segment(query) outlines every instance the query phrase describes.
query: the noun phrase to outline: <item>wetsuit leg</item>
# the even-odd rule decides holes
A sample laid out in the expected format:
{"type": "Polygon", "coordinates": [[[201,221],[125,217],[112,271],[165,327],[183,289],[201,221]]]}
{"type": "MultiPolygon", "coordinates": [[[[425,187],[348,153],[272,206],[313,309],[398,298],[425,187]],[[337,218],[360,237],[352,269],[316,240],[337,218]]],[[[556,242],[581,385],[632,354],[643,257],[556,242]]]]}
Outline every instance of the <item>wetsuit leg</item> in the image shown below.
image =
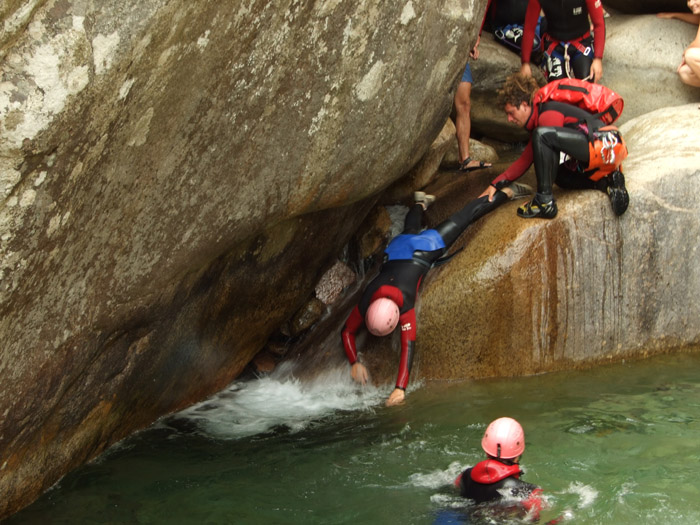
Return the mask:
{"type": "Polygon", "coordinates": [[[407,234],[418,234],[422,231],[423,225],[424,207],[417,203],[411,207],[404,220],[404,229],[402,233],[407,234]]]}
{"type": "Polygon", "coordinates": [[[581,173],[570,169],[565,166],[565,164],[561,164],[559,167],[555,182],[560,187],[566,189],[601,189],[600,185],[593,181],[588,177],[581,173]]]}
{"type": "Polygon", "coordinates": [[[574,77],[578,79],[587,79],[590,74],[590,70],[593,60],[592,54],[587,56],[580,52],[577,52],[575,57],[571,58],[571,67],[574,77]]]}
{"type": "Polygon", "coordinates": [[[561,46],[557,46],[551,53],[545,53],[546,63],[547,81],[550,82],[554,80],[566,78],[565,63],[563,56],[563,49],[561,46]]]}
{"type": "Polygon", "coordinates": [[[561,44],[552,47],[552,41],[547,38],[544,42],[544,49],[547,50],[544,54],[546,62],[547,82],[551,82],[553,80],[558,80],[561,78],[566,78],[566,63],[564,57],[564,46],[561,44]]]}
{"type": "Polygon", "coordinates": [[[552,198],[552,186],[559,167],[560,152],[563,152],[588,165],[589,154],[587,137],[580,132],[572,129],[561,127],[537,127],[532,135],[532,141],[535,169],[537,180],[537,197],[540,202],[549,202],[552,198]]]}
{"type": "Polygon", "coordinates": [[[442,237],[447,249],[451,246],[470,224],[508,200],[508,198],[503,192],[497,191],[492,202],[485,196],[471,201],[463,208],[438,225],[435,229],[442,237]]]}

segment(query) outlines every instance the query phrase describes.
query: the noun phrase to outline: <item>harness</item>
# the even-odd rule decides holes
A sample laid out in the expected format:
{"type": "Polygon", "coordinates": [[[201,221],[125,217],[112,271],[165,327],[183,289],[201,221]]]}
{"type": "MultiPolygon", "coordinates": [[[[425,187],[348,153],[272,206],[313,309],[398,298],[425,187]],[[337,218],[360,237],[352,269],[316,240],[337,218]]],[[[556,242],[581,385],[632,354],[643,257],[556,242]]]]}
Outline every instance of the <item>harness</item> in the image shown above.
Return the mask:
{"type": "MultiPolygon", "coordinates": [[[[553,38],[549,34],[545,33],[543,39],[550,44],[546,48],[545,52],[549,57],[553,56],[564,61],[564,69],[568,78],[574,78],[574,75],[571,69],[571,57],[568,52],[569,46],[573,47],[579,52],[585,56],[588,56],[593,50],[590,45],[585,45],[583,41],[591,37],[590,29],[582,36],[575,40],[565,42],[559,41],[553,38]],[[563,51],[561,54],[555,52],[559,46],[563,51]]],[[[588,80],[587,76],[584,80],[588,80]]]]}

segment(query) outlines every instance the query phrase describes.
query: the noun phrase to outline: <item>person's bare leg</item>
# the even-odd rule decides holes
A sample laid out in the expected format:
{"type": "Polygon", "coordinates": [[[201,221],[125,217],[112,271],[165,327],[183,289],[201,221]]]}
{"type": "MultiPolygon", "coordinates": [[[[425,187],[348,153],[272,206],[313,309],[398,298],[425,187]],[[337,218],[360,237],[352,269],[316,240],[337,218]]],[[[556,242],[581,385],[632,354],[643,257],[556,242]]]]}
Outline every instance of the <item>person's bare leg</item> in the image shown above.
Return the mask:
{"type": "Polygon", "coordinates": [[[471,107],[471,94],[472,82],[461,81],[458,86],[454,101],[456,113],[456,134],[459,151],[459,155],[460,169],[467,171],[488,167],[491,167],[491,163],[483,162],[471,159],[465,166],[461,166],[463,162],[470,157],[469,146],[469,142],[471,130],[471,117],[470,113],[471,107]]]}
{"type": "Polygon", "coordinates": [[[469,82],[460,82],[455,95],[456,123],[455,121],[457,139],[459,151],[459,160],[461,164],[469,155],[469,141],[471,129],[471,118],[470,114],[471,106],[471,90],[472,84],[469,82]]]}

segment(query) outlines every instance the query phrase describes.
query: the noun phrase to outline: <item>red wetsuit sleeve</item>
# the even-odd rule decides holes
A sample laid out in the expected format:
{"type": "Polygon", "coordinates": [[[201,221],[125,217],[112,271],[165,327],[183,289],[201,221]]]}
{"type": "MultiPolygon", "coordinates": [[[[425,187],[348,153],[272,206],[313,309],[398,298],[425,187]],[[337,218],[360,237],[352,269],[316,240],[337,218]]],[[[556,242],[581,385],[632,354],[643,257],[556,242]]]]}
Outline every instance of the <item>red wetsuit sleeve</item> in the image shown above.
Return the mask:
{"type": "Polygon", "coordinates": [[[491,184],[495,186],[498,183],[504,180],[513,181],[522,176],[533,163],[533,158],[532,141],[530,140],[518,159],[511,164],[506,170],[493,180],[491,184]]]}
{"type": "Polygon", "coordinates": [[[601,0],[586,0],[587,9],[593,24],[594,42],[594,58],[602,59],[605,45],[605,27],[604,12],[601,0]]]}
{"type": "Polygon", "coordinates": [[[345,351],[351,365],[357,361],[357,353],[355,339],[355,335],[357,331],[363,324],[363,319],[358,306],[355,306],[348,319],[342,332],[342,340],[345,351]]]}
{"type": "Polygon", "coordinates": [[[412,363],[416,332],[416,323],[415,310],[412,309],[401,315],[399,322],[401,330],[401,352],[398,375],[396,385],[397,388],[406,389],[408,382],[412,363]]]}
{"type": "Polygon", "coordinates": [[[528,4],[523,27],[523,35],[521,43],[521,60],[523,64],[529,63],[530,62],[535,31],[541,8],[539,1],[535,0],[530,0],[528,4]]]}
{"type": "Polygon", "coordinates": [[[538,488],[533,490],[527,499],[522,502],[523,507],[529,512],[533,511],[533,517],[539,519],[539,515],[541,511],[544,507],[543,496],[543,492],[541,488],[538,488]]]}

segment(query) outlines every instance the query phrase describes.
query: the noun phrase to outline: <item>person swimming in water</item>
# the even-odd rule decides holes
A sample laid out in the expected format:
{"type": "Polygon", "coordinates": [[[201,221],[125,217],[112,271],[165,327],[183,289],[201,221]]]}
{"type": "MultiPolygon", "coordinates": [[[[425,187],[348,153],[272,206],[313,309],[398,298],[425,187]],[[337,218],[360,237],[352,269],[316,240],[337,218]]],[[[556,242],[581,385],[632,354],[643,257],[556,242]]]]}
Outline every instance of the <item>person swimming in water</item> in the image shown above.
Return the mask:
{"type": "Polygon", "coordinates": [[[454,482],[462,497],[472,499],[477,505],[484,504],[480,509],[490,514],[505,514],[537,520],[544,505],[541,488],[536,485],[523,481],[521,477],[523,473],[519,463],[525,448],[525,438],[523,428],[516,420],[509,417],[502,417],[490,422],[481,441],[481,445],[488,458],[462,472],[454,482]]]}

